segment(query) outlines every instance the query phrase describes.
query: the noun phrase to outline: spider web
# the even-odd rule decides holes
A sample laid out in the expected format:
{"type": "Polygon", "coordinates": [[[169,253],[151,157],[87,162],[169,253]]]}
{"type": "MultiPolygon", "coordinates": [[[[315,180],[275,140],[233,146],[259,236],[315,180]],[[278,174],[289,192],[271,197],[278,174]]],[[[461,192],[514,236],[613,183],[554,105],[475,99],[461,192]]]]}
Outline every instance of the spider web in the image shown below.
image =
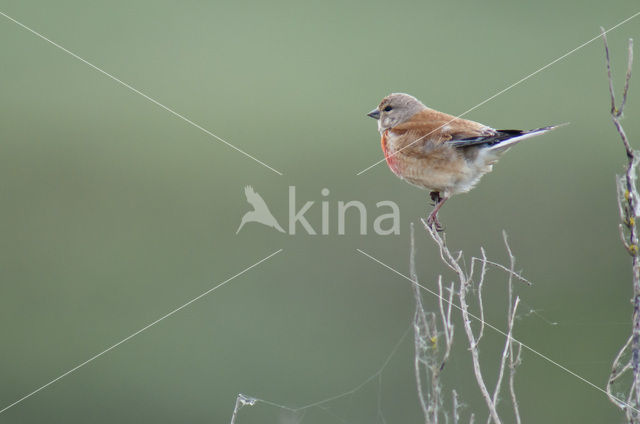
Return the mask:
{"type": "Polygon", "coordinates": [[[360,394],[375,398],[376,410],[371,414],[375,416],[374,421],[366,421],[371,423],[387,424],[383,409],[383,375],[405,340],[413,326],[409,326],[395,344],[378,370],[358,384],[350,389],[332,396],[300,406],[286,405],[270,400],[243,394],[238,394],[233,411],[230,424],[251,424],[252,420],[243,418],[240,412],[246,406],[266,406],[280,410],[279,424],[301,424],[308,421],[308,417],[312,411],[317,411],[323,415],[322,422],[328,423],[332,422],[346,424],[352,424],[352,419],[339,409],[340,403],[346,402],[348,407],[352,406],[355,395],[360,394]],[[373,390],[374,394],[364,393],[368,390],[373,390]]]}

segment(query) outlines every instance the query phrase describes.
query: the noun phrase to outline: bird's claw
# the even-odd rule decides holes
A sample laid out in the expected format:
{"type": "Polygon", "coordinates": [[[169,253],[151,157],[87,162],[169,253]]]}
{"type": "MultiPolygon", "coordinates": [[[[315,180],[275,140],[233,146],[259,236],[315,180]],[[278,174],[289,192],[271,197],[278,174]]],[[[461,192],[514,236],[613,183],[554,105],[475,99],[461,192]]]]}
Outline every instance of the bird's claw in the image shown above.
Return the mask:
{"type": "Polygon", "coordinates": [[[427,219],[426,223],[429,228],[438,232],[442,232],[444,231],[444,227],[443,226],[439,221],[437,217],[437,215],[431,214],[427,219]]]}

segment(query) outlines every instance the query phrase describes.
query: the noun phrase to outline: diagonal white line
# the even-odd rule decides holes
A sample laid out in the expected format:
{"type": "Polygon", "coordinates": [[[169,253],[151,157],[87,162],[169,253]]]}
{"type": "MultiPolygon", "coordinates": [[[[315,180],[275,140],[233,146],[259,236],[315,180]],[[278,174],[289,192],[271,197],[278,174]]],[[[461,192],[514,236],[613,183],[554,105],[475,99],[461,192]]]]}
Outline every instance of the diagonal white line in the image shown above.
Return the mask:
{"type": "MultiPolygon", "coordinates": [[[[555,361],[549,357],[514,338],[498,328],[474,315],[474,314],[467,312],[470,316],[500,334],[512,340],[539,357],[550,363],[602,393],[608,396],[610,395],[602,388],[564,366],[555,361]]],[[[389,270],[414,284],[418,285],[420,288],[450,304],[458,310],[462,310],[461,307],[445,298],[440,296],[439,294],[407,276],[374,257],[359,249],[356,249],[358,252],[372,260],[389,270]]],[[[621,404],[639,413],[640,411],[621,399],[616,398],[621,404]]]]}
{"type": "MultiPolygon", "coordinates": [[[[602,33],[601,33],[568,52],[542,67],[508,86],[497,93],[474,106],[428,133],[419,138],[388,156],[393,156],[416,143],[452,122],[466,115],[470,112],[476,109],[518,85],[546,69],[596,40],[602,36],[602,33]]],[[[620,22],[604,32],[605,34],[615,29],[640,15],[640,11],[620,22]]],[[[381,159],[368,167],[355,174],[358,176],[379,164],[386,161],[386,159],[381,159]]]]}
{"type": "Polygon", "coordinates": [[[1,15],[40,38],[82,62],[118,83],[179,118],[208,135],[214,138],[240,153],[278,174],[282,176],[282,173],[241,149],[237,147],[208,130],[179,113],[168,107],[156,100],[109,73],[46,37],[40,33],[20,22],[8,15],[0,11],[1,15]]]}
{"type": "Polygon", "coordinates": [[[169,317],[205,296],[219,288],[274,256],[284,249],[279,249],[224,281],[215,286],[161,317],[123,339],[64,373],[12,403],[0,410],[0,415],[4,412],[39,392],[75,371],[107,353],[151,327],[169,317]]]}

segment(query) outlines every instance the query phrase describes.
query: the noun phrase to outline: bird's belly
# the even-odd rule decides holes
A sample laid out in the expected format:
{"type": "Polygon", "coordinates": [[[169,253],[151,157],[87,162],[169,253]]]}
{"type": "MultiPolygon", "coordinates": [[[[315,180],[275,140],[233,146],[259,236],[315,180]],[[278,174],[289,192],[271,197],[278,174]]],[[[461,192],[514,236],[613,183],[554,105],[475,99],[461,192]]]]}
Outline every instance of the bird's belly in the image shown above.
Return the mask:
{"type": "Polygon", "coordinates": [[[448,166],[440,166],[444,164],[424,163],[428,161],[409,158],[403,160],[399,170],[398,175],[410,183],[417,186],[434,191],[450,191],[459,181],[461,176],[459,170],[448,166]]]}
{"type": "Polygon", "coordinates": [[[401,139],[388,132],[382,136],[382,146],[387,164],[396,175],[413,185],[433,191],[437,191],[449,195],[466,192],[472,189],[484,174],[491,171],[491,165],[494,161],[482,154],[467,157],[458,149],[445,145],[441,145],[431,149],[418,151],[409,148],[411,143],[403,147],[401,139]]]}
{"type": "MultiPolygon", "coordinates": [[[[462,157],[453,158],[449,157],[439,157],[439,155],[430,155],[425,158],[403,157],[399,158],[396,164],[397,172],[394,171],[399,177],[416,186],[433,191],[441,192],[448,196],[454,194],[463,193],[471,190],[484,174],[491,171],[491,165],[478,167],[475,163],[470,163],[462,157]]],[[[403,153],[399,153],[396,157],[401,155],[403,153]]]]}

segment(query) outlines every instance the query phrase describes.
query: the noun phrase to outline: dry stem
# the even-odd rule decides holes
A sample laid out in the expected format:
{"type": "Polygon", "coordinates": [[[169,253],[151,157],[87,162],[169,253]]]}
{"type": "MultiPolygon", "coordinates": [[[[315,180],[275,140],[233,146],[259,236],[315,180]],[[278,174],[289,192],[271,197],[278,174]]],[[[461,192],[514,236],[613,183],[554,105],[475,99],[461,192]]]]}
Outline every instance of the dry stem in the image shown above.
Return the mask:
{"type": "MultiPolygon", "coordinates": [[[[440,316],[439,323],[435,318],[436,314],[425,312],[417,282],[417,276],[415,268],[415,249],[413,237],[413,225],[411,229],[411,245],[410,276],[414,283],[414,295],[416,302],[416,314],[414,320],[416,344],[415,373],[421,405],[428,424],[437,423],[440,417],[438,410],[447,419],[448,415],[442,409],[440,373],[448,360],[453,343],[454,328],[452,323],[451,314],[454,295],[458,299],[459,307],[471,357],[475,379],[489,412],[487,422],[498,424],[503,422],[497,409],[504,380],[508,374],[510,398],[517,424],[521,422],[514,385],[515,371],[520,362],[521,346],[512,336],[519,299],[513,292],[513,277],[531,284],[514,271],[515,259],[512,254],[505,233],[504,240],[510,259],[510,268],[487,260],[485,251],[481,248],[482,258],[472,258],[468,273],[462,265],[464,258],[463,252],[454,255],[447,246],[444,236],[431,228],[423,221],[425,228],[438,246],[441,259],[455,274],[456,279],[447,290],[443,289],[442,276],[438,276],[438,287],[440,316]],[[487,387],[481,365],[479,347],[485,329],[482,290],[488,265],[493,265],[507,272],[509,276],[508,285],[507,336],[500,360],[496,384],[492,392],[487,387]],[[476,333],[472,327],[468,293],[472,293],[474,288],[477,298],[473,302],[478,304],[481,325],[476,333]],[[433,337],[439,333],[438,328],[442,328],[444,336],[444,351],[438,355],[433,337]],[[423,370],[432,386],[427,394],[423,388],[423,370]],[[476,261],[481,264],[479,279],[475,285],[473,281],[476,261]],[[429,347],[428,339],[434,345],[429,347]],[[445,310],[444,301],[449,305],[445,310]],[[519,345],[514,349],[514,343],[519,345]]],[[[454,423],[460,422],[458,393],[453,391],[452,414],[454,423]]],[[[472,413],[469,419],[472,424],[476,418],[472,413]]]]}
{"type": "Polygon", "coordinates": [[[618,225],[622,241],[632,260],[633,301],[632,332],[630,337],[617,354],[612,365],[612,370],[606,388],[609,399],[617,406],[625,411],[627,422],[636,424],[640,422],[637,409],[640,408],[640,261],[638,245],[638,233],[635,221],[638,216],[638,202],[640,198],[636,184],[638,161],[640,157],[639,152],[632,149],[625,131],[621,124],[621,120],[627,99],[632,70],[633,54],[633,40],[629,38],[628,47],[628,59],[626,76],[620,106],[616,106],[615,94],[611,69],[609,50],[605,30],[601,28],[605,51],[606,65],[611,103],[610,114],[615,127],[621,138],[627,157],[626,173],[617,177],[618,206],[622,223],[618,225]],[[626,395],[626,403],[622,402],[617,395],[613,393],[613,384],[629,371],[631,372],[631,383],[626,395]]]}
{"type": "MultiPolygon", "coordinates": [[[[415,252],[414,229],[411,225],[410,278],[414,281],[413,288],[416,307],[414,318],[414,337],[415,349],[414,364],[417,388],[420,402],[425,418],[425,422],[429,424],[437,424],[441,416],[447,416],[442,410],[443,401],[440,375],[444,368],[449,357],[453,341],[454,328],[451,322],[451,316],[453,300],[453,284],[449,289],[449,294],[446,308],[443,302],[445,300],[441,277],[438,281],[439,293],[439,316],[442,324],[444,337],[444,348],[441,352],[439,345],[439,332],[436,315],[432,312],[426,312],[423,305],[415,265],[415,252]],[[429,388],[426,392],[422,379],[423,371],[429,382],[429,388]]],[[[454,390],[453,396],[454,408],[454,420],[457,413],[457,395],[454,390]]]]}

